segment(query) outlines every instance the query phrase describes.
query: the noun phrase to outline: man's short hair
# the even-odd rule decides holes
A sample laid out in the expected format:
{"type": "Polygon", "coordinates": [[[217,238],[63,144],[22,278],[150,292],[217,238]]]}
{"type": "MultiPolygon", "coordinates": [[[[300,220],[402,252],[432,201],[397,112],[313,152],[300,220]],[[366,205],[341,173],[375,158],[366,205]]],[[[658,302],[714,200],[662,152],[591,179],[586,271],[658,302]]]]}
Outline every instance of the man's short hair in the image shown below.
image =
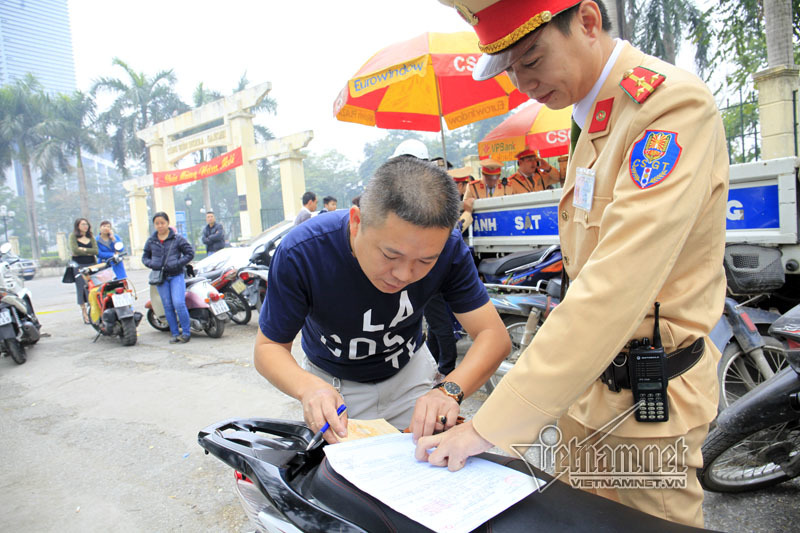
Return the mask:
{"type": "Polygon", "coordinates": [[[99,226],[108,225],[112,225],[112,223],[108,220],[104,220],[100,222],[99,226]]]}
{"type": "Polygon", "coordinates": [[[207,215],[212,214],[210,215],[214,215],[214,212],[211,210],[207,210],[205,214],[207,215]]]}
{"type": "Polygon", "coordinates": [[[434,227],[453,228],[458,220],[460,207],[460,198],[457,187],[451,178],[442,168],[416,158],[400,157],[390,159],[379,167],[367,185],[360,199],[360,206],[362,222],[365,226],[380,226],[390,211],[408,223],[425,228],[434,227]]]}
{"type": "Polygon", "coordinates": [[[316,195],[314,192],[308,191],[303,194],[302,199],[302,205],[304,205],[311,201],[317,200],[316,199],[316,195]]]}
{"type": "MultiPolygon", "coordinates": [[[[565,36],[569,36],[571,32],[570,28],[571,22],[575,16],[580,6],[580,2],[574,6],[556,15],[549,23],[553,25],[565,36]]],[[[598,7],[599,8],[602,20],[602,29],[606,32],[610,32],[612,28],[612,23],[609,18],[607,10],[602,0],[594,0],[598,7]]]]}
{"type": "Polygon", "coordinates": [[[325,205],[331,202],[337,202],[337,200],[335,197],[331,196],[327,196],[323,198],[323,204],[325,205]]]}

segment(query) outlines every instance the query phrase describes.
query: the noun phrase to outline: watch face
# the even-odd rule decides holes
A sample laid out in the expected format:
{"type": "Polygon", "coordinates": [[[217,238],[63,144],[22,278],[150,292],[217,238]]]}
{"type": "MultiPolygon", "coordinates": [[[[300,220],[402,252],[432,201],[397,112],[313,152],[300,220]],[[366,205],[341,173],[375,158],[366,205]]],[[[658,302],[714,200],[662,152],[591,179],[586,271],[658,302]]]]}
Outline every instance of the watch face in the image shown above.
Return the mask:
{"type": "Polygon", "coordinates": [[[453,382],[444,382],[443,385],[444,390],[448,393],[456,396],[460,394],[461,390],[460,386],[453,382]]]}

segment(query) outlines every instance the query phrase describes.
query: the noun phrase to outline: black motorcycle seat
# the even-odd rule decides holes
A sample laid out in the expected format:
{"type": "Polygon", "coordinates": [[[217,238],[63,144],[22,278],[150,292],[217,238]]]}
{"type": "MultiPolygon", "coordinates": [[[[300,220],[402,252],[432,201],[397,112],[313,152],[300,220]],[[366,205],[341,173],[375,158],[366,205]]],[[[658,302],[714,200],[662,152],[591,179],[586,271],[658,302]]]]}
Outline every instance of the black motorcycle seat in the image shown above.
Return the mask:
{"type": "Polygon", "coordinates": [[[206,282],[209,280],[205,277],[198,276],[198,277],[187,278],[185,281],[187,287],[200,282],[206,282]]]}
{"type": "Polygon", "coordinates": [[[509,270],[525,264],[534,262],[538,260],[544,255],[548,248],[544,248],[534,251],[529,251],[515,252],[502,257],[482,260],[479,264],[478,269],[479,273],[492,276],[500,276],[509,270]]]}
{"type": "Polygon", "coordinates": [[[204,278],[208,280],[214,280],[218,278],[223,272],[224,269],[215,269],[217,270],[206,271],[208,272],[197,273],[197,276],[204,278]]]}
{"type": "MultiPolygon", "coordinates": [[[[678,532],[706,531],[661,519],[593,494],[572,488],[568,484],[558,481],[540,493],[535,492],[473,531],[494,533],[530,531],[610,532],[623,531],[678,532]]],[[[431,530],[395,511],[371,496],[361,491],[334,471],[326,459],[323,459],[306,488],[325,508],[368,531],[418,532],[431,530]]],[[[529,474],[526,464],[521,460],[499,455],[485,453],[480,457],[529,474]]],[[[548,481],[553,478],[537,470],[537,476],[548,481]]]]}

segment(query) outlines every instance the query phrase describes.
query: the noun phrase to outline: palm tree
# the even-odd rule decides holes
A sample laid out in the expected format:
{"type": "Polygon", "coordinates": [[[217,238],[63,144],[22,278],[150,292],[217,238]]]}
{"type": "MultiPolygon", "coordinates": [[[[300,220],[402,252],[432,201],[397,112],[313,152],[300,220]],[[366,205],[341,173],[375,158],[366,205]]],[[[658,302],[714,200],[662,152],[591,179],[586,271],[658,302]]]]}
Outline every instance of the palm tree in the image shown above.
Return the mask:
{"type": "Polygon", "coordinates": [[[53,162],[65,173],[69,171],[70,164],[66,156],[74,156],[78,180],[81,217],[89,218],[88,196],[82,154],[84,149],[93,154],[97,154],[97,136],[93,126],[95,118],[95,102],[92,97],[80,91],[76,91],[71,95],[58,95],[52,104],[52,116],[40,124],[40,131],[47,139],[36,148],[35,156],[40,165],[46,169],[53,162]]]}
{"type": "Polygon", "coordinates": [[[764,17],[766,34],[768,67],[786,66],[790,67],[794,65],[792,37],[792,0],[764,0],[764,17]]]}
{"type": "Polygon", "coordinates": [[[27,216],[31,239],[32,256],[37,260],[41,253],[39,244],[38,225],[35,208],[35,200],[31,169],[32,155],[37,146],[44,141],[37,127],[45,120],[47,111],[47,100],[40,85],[32,75],[28,74],[25,78],[18,80],[12,84],[0,88],[0,165],[7,166],[14,160],[18,161],[22,168],[24,188],[27,207],[27,216]]]}
{"type": "Polygon", "coordinates": [[[101,78],[95,81],[91,90],[92,95],[96,95],[99,90],[106,90],[114,94],[116,98],[109,109],[100,115],[99,122],[105,133],[110,127],[114,130],[110,138],[112,157],[124,175],[128,175],[127,162],[129,157],[133,157],[144,162],[147,174],[153,172],[149,154],[144,144],[135,134],[139,130],[146,128],[177,113],[181,113],[190,109],[180,99],[171,87],[177,80],[172,70],[162,70],[151,76],[135,71],[126,63],[118,58],[113,58],[112,64],[121,67],[127,75],[127,80],[116,78],[101,78]]]}

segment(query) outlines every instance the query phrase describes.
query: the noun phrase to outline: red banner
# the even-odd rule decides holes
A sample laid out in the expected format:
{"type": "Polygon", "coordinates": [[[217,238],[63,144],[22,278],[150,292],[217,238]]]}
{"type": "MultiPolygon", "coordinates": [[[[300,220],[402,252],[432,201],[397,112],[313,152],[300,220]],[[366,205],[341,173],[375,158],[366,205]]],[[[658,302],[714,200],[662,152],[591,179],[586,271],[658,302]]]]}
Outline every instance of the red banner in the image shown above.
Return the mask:
{"type": "Polygon", "coordinates": [[[211,159],[211,160],[189,168],[160,172],[154,172],[154,187],[169,187],[202,179],[219,174],[226,171],[237,167],[243,164],[241,147],[211,159]]]}

